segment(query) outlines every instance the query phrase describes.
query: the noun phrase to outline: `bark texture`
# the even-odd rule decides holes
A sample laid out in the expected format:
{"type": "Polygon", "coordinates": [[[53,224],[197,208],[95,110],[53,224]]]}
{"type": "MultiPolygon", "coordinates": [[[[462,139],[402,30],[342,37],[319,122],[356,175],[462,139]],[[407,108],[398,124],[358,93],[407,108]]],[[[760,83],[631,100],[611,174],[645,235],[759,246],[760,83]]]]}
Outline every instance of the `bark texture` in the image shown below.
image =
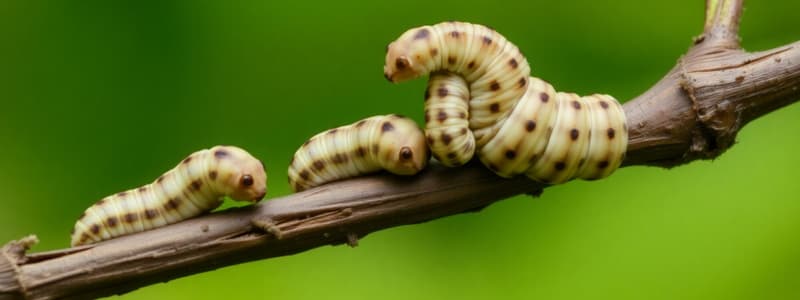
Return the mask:
{"type": "MultiPolygon", "coordinates": [[[[345,243],[355,246],[361,236],[385,228],[422,222],[464,212],[474,212],[494,202],[522,193],[538,195],[546,186],[523,178],[501,179],[478,164],[452,169],[434,165],[418,176],[402,178],[383,174],[337,182],[303,192],[274,199],[258,205],[211,214],[154,230],[128,236],[89,246],[32,254],[24,253],[37,239],[33,236],[10,242],[0,250],[0,299],[91,298],[125,293],[140,287],[243,262],[297,253],[320,246],[345,243]]],[[[748,122],[800,99],[800,41],[765,51],[750,53],[741,50],[737,34],[743,0],[707,0],[705,31],[694,40],[694,44],[671,71],[646,92],[624,105],[628,119],[629,143],[625,165],[652,165],[671,167],[699,159],[710,159],[720,155],[734,143],[737,133],[748,122]]]]}

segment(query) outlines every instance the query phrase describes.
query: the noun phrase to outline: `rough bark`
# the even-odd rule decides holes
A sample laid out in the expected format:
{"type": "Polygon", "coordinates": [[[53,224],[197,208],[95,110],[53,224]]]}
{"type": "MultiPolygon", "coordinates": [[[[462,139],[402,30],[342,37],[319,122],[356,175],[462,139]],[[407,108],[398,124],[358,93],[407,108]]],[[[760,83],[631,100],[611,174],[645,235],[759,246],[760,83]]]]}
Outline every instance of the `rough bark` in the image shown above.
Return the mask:
{"type": "MultiPolygon", "coordinates": [[[[423,222],[463,212],[473,212],[502,199],[522,193],[538,195],[545,186],[522,178],[504,179],[497,177],[478,164],[472,164],[462,168],[450,169],[435,165],[416,177],[402,178],[383,174],[338,182],[303,192],[274,199],[258,205],[211,214],[169,226],[84,247],[32,254],[24,253],[36,240],[32,237],[10,242],[0,250],[0,299],[90,298],[124,293],[146,285],[244,262],[296,253],[324,245],[347,243],[354,247],[360,237],[380,229],[423,222]]],[[[718,156],[732,145],[739,130],[748,122],[800,99],[800,41],[763,52],[749,53],[740,49],[737,35],[742,5],[742,0],[708,0],[705,29],[675,67],[650,89],[625,105],[630,138],[625,165],[652,165],[671,167],[699,159],[710,159],[718,156]]]]}

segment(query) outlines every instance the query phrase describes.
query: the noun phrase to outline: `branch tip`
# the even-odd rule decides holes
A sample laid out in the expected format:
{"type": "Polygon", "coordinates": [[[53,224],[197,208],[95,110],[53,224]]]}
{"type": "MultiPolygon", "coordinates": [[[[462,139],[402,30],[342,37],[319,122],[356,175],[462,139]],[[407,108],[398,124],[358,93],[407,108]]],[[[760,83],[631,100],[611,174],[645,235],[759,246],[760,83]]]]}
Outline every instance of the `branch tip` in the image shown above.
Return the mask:
{"type": "Polygon", "coordinates": [[[694,42],[696,45],[701,43],[706,40],[711,41],[716,44],[724,44],[728,47],[739,48],[739,40],[738,33],[743,0],[706,0],[706,6],[705,23],[703,35],[695,39],[694,42]]]}

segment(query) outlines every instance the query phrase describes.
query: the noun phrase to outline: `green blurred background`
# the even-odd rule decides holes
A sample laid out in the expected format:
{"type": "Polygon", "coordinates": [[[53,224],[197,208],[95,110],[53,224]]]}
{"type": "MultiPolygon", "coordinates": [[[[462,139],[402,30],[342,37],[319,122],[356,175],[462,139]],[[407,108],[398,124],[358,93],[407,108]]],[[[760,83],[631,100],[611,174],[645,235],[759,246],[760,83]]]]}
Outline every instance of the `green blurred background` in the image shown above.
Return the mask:
{"type": "MultiPolygon", "coordinates": [[[[671,68],[702,28],[703,1],[567,1],[359,1],[280,1],[9,1],[0,1],[0,192],[0,243],[36,232],[42,241],[34,251],[68,247],[70,229],[80,212],[102,196],[149,182],[192,151],[218,144],[240,145],[264,160],[271,174],[270,197],[289,194],[284,171],[297,146],[314,133],[376,114],[401,113],[421,121],[424,80],[391,86],[381,75],[385,45],[410,27],[453,19],[489,24],[518,45],[531,61],[534,74],[547,79],[561,90],[611,93],[624,100],[639,95],[671,68]]],[[[575,182],[548,189],[541,198],[516,197],[496,204],[478,214],[460,215],[423,224],[385,230],[366,237],[357,248],[325,247],[292,256],[244,264],[146,287],[126,295],[127,299],[173,298],[374,299],[508,298],[579,299],[797,299],[800,295],[800,187],[798,183],[800,106],[794,104],[751,123],[739,134],[739,143],[714,162],[698,162],[669,170],[641,167],[626,168],[600,182],[575,182]]],[[[746,50],[766,49],[800,39],[800,1],[760,0],[746,3],[741,35],[746,50]]]]}

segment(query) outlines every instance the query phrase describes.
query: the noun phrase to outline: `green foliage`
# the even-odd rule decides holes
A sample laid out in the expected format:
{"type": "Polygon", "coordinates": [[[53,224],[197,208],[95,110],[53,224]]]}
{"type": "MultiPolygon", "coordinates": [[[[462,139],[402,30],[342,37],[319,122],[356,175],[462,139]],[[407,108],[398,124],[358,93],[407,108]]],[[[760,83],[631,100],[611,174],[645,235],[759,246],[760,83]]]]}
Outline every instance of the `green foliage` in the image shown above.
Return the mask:
{"type": "MultiPolygon", "coordinates": [[[[592,1],[361,1],[357,2],[227,1],[76,1],[48,3],[18,0],[0,2],[0,189],[4,192],[0,214],[0,241],[7,241],[34,232],[43,240],[35,251],[68,247],[70,229],[80,212],[102,196],[149,182],[193,151],[219,144],[237,144],[264,160],[270,173],[270,197],[288,194],[286,167],[297,146],[317,132],[376,114],[401,113],[422,121],[423,80],[394,87],[382,78],[384,46],[409,27],[453,19],[489,24],[518,45],[531,61],[534,74],[547,79],[561,90],[610,93],[624,100],[638,95],[662,76],[703,29],[703,1],[617,1],[603,4],[592,1]]],[[[129,299],[167,298],[416,299],[542,298],[547,299],[751,299],[800,297],[800,226],[797,176],[800,121],[800,106],[793,105],[751,123],[738,136],[741,142],[714,162],[699,162],[670,170],[641,167],[626,168],[600,182],[574,182],[547,190],[541,198],[517,197],[499,203],[478,214],[460,215],[425,224],[382,231],[365,238],[358,248],[325,247],[299,255],[244,264],[148,287],[125,296],[129,299]]],[[[763,49],[795,41],[800,35],[799,1],[748,1],[742,25],[743,44],[749,50],[763,49]]]]}

